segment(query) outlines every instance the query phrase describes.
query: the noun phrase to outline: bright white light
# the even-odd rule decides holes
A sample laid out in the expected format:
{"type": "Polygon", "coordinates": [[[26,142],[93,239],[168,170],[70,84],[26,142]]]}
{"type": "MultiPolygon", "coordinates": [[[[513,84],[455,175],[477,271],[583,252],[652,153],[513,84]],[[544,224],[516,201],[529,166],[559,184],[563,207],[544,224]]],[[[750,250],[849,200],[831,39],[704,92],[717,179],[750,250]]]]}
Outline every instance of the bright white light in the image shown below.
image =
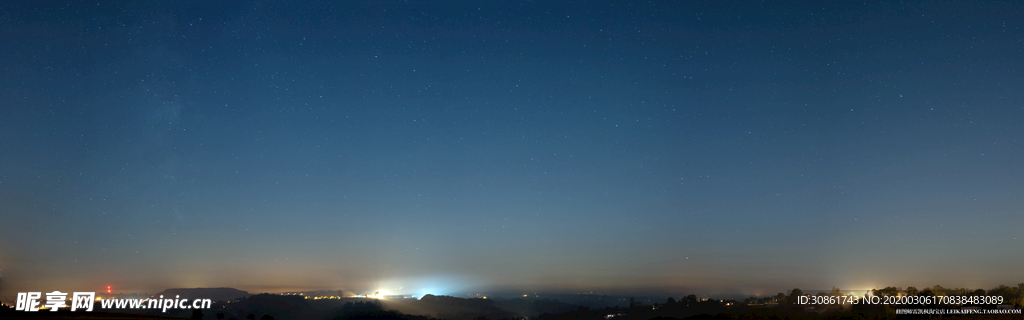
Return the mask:
{"type": "Polygon", "coordinates": [[[442,275],[436,275],[432,276],[410,277],[388,279],[374,283],[372,288],[380,291],[372,291],[363,293],[365,297],[375,297],[394,296],[398,295],[405,296],[410,296],[417,299],[421,298],[425,295],[429,294],[437,296],[446,295],[450,295],[454,292],[463,292],[472,288],[477,285],[486,284],[477,279],[472,279],[461,277],[442,275]]]}

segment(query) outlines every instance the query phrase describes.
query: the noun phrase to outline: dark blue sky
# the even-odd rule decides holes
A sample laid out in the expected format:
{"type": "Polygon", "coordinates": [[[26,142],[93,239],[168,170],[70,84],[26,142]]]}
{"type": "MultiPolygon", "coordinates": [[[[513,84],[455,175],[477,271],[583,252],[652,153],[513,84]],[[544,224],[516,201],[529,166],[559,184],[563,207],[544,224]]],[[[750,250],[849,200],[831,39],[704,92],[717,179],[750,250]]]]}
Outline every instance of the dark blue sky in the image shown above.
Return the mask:
{"type": "Polygon", "coordinates": [[[1017,2],[842,3],[596,2],[282,2],[278,1],[141,3],[100,1],[1,5],[0,15],[0,297],[20,291],[95,290],[111,285],[125,291],[154,292],[170,287],[234,287],[255,292],[306,289],[384,290],[442,294],[487,290],[774,294],[795,287],[810,289],[927,286],[986,288],[1021,282],[1024,209],[1024,17],[1017,2]]]}

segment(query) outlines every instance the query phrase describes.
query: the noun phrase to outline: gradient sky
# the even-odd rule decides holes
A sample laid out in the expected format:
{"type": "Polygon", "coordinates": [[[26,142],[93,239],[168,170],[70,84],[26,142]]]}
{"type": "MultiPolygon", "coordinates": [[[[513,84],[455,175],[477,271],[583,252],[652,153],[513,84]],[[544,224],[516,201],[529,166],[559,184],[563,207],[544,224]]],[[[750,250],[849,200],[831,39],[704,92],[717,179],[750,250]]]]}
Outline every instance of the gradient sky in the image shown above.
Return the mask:
{"type": "Polygon", "coordinates": [[[404,292],[447,294],[480,290],[720,293],[773,294],[787,289],[870,288],[889,285],[987,288],[1024,281],[1024,51],[1024,16],[1017,1],[822,4],[818,1],[771,3],[568,1],[503,2],[437,1],[341,2],[269,1],[75,2],[0,4],[0,297],[23,291],[99,291],[109,284],[124,292],[155,292],[172,287],[233,287],[254,292],[317,289],[365,290],[402,288],[404,292]]]}

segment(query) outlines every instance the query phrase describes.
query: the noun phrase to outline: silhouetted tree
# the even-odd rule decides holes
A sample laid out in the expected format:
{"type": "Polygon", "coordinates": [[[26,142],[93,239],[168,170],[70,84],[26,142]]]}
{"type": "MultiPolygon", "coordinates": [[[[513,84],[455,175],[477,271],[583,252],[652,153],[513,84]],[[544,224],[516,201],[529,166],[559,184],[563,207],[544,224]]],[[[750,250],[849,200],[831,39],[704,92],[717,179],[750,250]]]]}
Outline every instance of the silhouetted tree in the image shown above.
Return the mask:
{"type": "Polygon", "coordinates": [[[667,306],[671,306],[676,304],[676,300],[672,297],[668,297],[666,304],[667,306]]]}
{"type": "Polygon", "coordinates": [[[912,286],[908,287],[907,286],[906,292],[908,296],[915,296],[919,293],[917,288],[912,286]]]}
{"type": "Polygon", "coordinates": [[[223,320],[225,318],[225,314],[221,312],[217,312],[219,313],[216,313],[216,318],[219,320],[223,320]]]}
{"type": "Polygon", "coordinates": [[[899,289],[895,287],[886,287],[882,289],[873,289],[872,291],[873,295],[885,297],[886,296],[895,296],[899,293],[899,289]]]}
{"type": "Polygon", "coordinates": [[[693,304],[697,303],[698,301],[697,297],[693,294],[691,294],[686,296],[684,301],[688,304],[692,305],[693,304]]]}
{"type": "Polygon", "coordinates": [[[1024,283],[1018,283],[1017,288],[1018,297],[1015,304],[1018,306],[1020,306],[1024,305],[1024,283]]]}
{"type": "Polygon", "coordinates": [[[255,320],[255,315],[251,313],[246,316],[246,319],[251,320],[255,320]]]}
{"type": "Polygon", "coordinates": [[[261,320],[274,320],[274,318],[268,314],[264,314],[260,319],[261,320]]]}
{"type": "MultiPolygon", "coordinates": [[[[928,288],[926,288],[919,293],[918,296],[925,297],[934,297],[936,296],[932,290],[928,288]]],[[[934,299],[932,304],[931,302],[929,305],[934,305],[935,303],[934,299]]]]}
{"type": "Polygon", "coordinates": [[[978,289],[971,292],[971,296],[975,296],[979,297],[981,296],[985,296],[985,292],[986,293],[984,289],[978,289]]]}
{"type": "Polygon", "coordinates": [[[191,316],[191,320],[202,320],[204,316],[204,315],[201,310],[202,309],[194,309],[191,316]]]}
{"type": "Polygon", "coordinates": [[[988,296],[998,296],[1003,297],[1003,304],[1014,304],[1015,301],[1018,295],[1014,288],[1003,285],[999,285],[999,286],[988,291],[988,296]]]}
{"type": "Polygon", "coordinates": [[[790,305],[794,305],[798,304],[798,297],[803,296],[803,292],[799,289],[798,288],[794,288],[791,292],[789,298],[788,296],[787,303],[790,305]]]}

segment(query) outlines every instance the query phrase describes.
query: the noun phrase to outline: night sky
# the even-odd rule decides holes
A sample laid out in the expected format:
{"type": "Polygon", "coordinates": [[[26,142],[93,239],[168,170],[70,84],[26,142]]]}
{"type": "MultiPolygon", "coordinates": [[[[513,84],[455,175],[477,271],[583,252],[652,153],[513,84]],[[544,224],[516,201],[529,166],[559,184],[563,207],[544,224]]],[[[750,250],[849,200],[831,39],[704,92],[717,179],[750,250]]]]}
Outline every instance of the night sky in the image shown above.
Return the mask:
{"type": "Polygon", "coordinates": [[[121,292],[154,292],[173,287],[232,287],[253,292],[319,289],[401,293],[542,292],[773,294],[790,289],[866,289],[889,286],[990,288],[1023,281],[1024,255],[1024,6],[1018,2],[929,1],[918,3],[709,2],[541,1],[345,1],[317,3],[302,1],[172,1],[165,3],[89,1],[0,4],[0,297],[23,291],[103,291],[108,284],[121,292]]]}

